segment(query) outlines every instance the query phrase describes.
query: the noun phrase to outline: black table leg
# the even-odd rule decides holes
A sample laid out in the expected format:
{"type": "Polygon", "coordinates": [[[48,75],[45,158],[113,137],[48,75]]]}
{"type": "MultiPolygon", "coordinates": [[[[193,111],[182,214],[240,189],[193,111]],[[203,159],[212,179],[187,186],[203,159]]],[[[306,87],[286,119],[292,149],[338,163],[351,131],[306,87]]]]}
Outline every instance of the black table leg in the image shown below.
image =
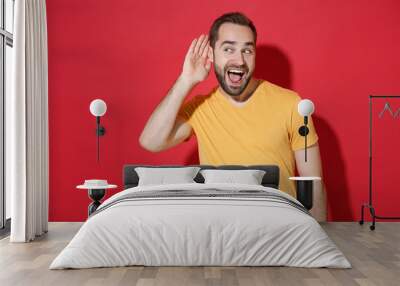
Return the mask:
{"type": "Polygon", "coordinates": [[[296,190],[297,200],[301,202],[304,206],[306,209],[310,210],[313,206],[313,180],[297,180],[297,186],[296,190]]]}
{"type": "Polygon", "coordinates": [[[89,205],[88,210],[88,214],[89,216],[99,207],[101,203],[100,200],[104,197],[105,193],[105,189],[89,189],[88,192],[89,197],[94,201],[89,205]]]}

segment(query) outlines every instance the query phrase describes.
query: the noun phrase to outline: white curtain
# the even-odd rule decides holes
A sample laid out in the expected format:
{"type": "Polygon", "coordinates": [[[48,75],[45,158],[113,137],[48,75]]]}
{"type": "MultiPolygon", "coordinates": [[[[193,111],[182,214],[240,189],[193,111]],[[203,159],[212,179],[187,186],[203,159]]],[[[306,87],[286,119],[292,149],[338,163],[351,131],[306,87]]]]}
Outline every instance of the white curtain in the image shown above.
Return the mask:
{"type": "Polygon", "coordinates": [[[14,35],[14,51],[13,91],[10,97],[6,98],[6,105],[9,107],[6,112],[6,185],[11,191],[11,231],[10,242],[26,242],[30,241],[46,232],[48,228],[48,118],[47,41],[46,8],[45,0],[15,0],[14,35]]]}

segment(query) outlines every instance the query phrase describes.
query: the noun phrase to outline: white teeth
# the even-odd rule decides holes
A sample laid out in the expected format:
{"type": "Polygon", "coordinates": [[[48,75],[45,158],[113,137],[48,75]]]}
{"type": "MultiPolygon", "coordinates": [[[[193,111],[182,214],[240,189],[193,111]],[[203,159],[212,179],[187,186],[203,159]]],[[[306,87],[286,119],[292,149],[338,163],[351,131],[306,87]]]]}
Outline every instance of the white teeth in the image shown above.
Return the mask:
{"type": "Polygon", "coordinates": [[[244,74],[244,71],[240,70],[232,69],[227,71],[229,72],[241,74],[244,74]]]}

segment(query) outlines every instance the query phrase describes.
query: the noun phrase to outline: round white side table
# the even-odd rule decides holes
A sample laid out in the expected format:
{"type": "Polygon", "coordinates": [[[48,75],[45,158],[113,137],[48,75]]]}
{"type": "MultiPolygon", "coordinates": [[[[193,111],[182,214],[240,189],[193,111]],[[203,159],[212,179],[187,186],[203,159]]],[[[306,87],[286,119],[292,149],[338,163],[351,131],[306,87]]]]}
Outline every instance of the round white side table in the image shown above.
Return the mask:
{"type": "Polygon", "coordinates": [[[79,185],[75,187],[78,189],[87,189],[88,191],[88,196],[92,199],[92,203],[88,206],[88,216],[90,216],[99,207],[101,203],[100,201],[104,196],[106,192],[107,189],[117,188],[117,185],[108,184],[108,185],[101,186],[87,185],[79,185]]]}

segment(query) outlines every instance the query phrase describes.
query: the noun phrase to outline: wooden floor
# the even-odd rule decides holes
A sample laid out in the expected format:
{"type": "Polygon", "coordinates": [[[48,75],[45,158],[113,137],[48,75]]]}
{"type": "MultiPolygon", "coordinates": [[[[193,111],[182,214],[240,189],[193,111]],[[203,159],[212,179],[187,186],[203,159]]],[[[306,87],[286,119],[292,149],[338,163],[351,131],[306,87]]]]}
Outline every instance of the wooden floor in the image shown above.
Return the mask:
{"type": "Polygon", "coordinates": [[[0,286],[35,285],[69,286],[82,285],[135,285],[139,286],[165,285],[169,286],[190,285],[224,285],[228,286],[241,285],[344,285],[348,286],[353,285],[400,285],[400,223],[378,223],[377,228],[374,232],[370,231],[367,225],[361,226],[356,223],[327,223],[322,226],[343,252],[352,264],[353,268],[348,270],[332,269],[313,269],[282,267],[129,267],[76,270],[48,270],[49,264],[73,236],[80,227],[82,223],[50,223],[48,234],[31,243],[10,244],[8,237],[0,241],[0,286]]]}

